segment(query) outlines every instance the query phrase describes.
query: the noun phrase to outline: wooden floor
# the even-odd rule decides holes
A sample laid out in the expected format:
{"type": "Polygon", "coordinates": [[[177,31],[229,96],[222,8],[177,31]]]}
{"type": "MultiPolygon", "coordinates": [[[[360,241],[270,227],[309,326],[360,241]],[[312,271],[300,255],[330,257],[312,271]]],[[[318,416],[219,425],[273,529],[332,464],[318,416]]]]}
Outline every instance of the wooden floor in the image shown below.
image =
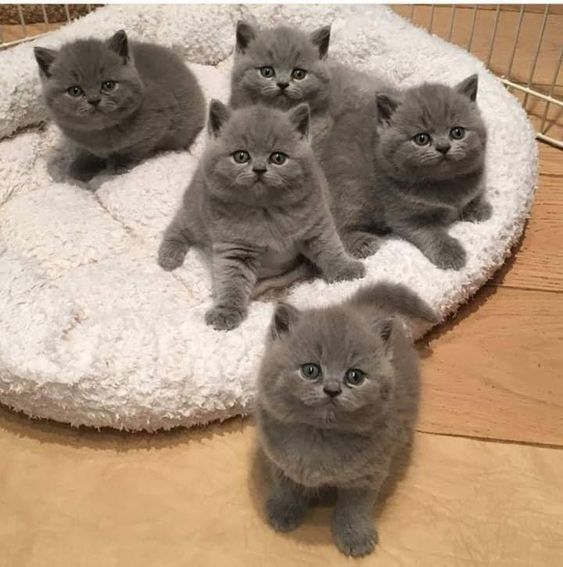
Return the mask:
{"type": "MultiPolygon", "coordinates": [[[[423,359],[423,396],[421,414],[411,466],[378,517],[381,544],[374,555],[359,563],[376,567],[399,566],[464,567],[468,566],[551,567],[563,565],[563,152],[541,143],[539,188],[524,238],[507,264],[457,316],[434,332],[419,346],[423,359]]],[[[215,567],[219,565],[254,567],[348,565],[331,545],[329,508],[314,509],[301,529],[284,537],[269,530],[262,516],[264,480],[252,464],[255,431],[251,420],[234,420],[199,430],[182,430],[154,435],[128,435],[110,431],[77,430],[49,422],[35,422],[0,408],[0,567],[180,566],[215,567]]],[[[540,76],[550,76],[546,70],[557,55],[542,57],[540,76]]],[[[467,29],[469,13],[457,21],[467,29]]]]}

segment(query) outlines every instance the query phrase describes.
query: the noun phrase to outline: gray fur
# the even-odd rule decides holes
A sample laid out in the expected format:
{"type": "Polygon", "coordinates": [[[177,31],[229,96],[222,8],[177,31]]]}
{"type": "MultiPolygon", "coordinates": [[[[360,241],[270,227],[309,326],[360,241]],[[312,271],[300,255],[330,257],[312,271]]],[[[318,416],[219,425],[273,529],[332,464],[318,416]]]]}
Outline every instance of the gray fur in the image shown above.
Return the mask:
{"type": "Polygon", "coordinates": [[[39,66],[44,96],[51,115],[66,136],[79,146],[80,152],[71,166],[70,175],[85,182],[108,164],[118,172],[131,166],[157,151],[188,149],[205,124],[205,103],[203,95],[195,77],[177,55],[163,47],[146,43],[128,42],[125,31],[119,31],[107,41],[92,39],[79,40],[66,44],[58,51],[35,47],[35,56],[39,66]],[[80,94],[72,97],[68,90],[79,86],[80,94]],[[110,89],[103,86],[108,81],[115,85],[110,89]]]}
{"type": "Polygon", "coordinates": [[[460,269],[465,265],[466,253],[461,244],[447,234],[446,227],[459,220],[476,222],[488,219],[493,212],[485,196],[485,168],[486,130],[475,101],[478,79],[474,74],[453,88],[438,84],[425,84],[401,92],[393,91],[377,94],[376,101],[355,112],[344,113],[338,120],[324,149],[321,162],[330,184],[333,201],[333,211],[340,235],[348,250],[356,257],[364,257],[374,253],[380,243],[377,233],[390,231],[414,244],[437,266],[444,269],[460,269]],[[413,139],[419,132],[431,135],[431,143],[423,147],[417,145],[413,139]],[[462,140],[451,139],[450,130],[459,126],[466,130],[462,140]],[[443,155],[436,147],[442,145],[448,150],[443,155]]]}
{"type": "Polygon", "coordinates": [[[194,177],[184,196],[183,204],[165,233],[159,252],[159,263],[165,270],[173,270],[182,264],[190,245],[200,246],[211,256],[213,266],[214,306],[206,315],[206,322],[218,329],[233,329],[246,317],[249,300],[258,280],[275,277],[294,268],[303,256],[318,267],[327,282],[363,277],[365,266],[347,255],[337,234],[329,208],[326,181],[313,155],[308,136],[309,112],[306,103],[286,112],[258,105],[231,111],[219,101],[212,101],[209,117],[210,140],[194,177]],[[242,149],[252,157],[247,163],[235,163],[234,156],[242,149]],[[282,165],[276,165],[269,160],[276,151],[289,157],[282,165]]]}
{"type": "Polygon", "coordinates": [[[273,472],[272,492],[266,507],[269,522],[276,530],[289,531],[301,523],[314,493],[326,488],[336,488],[338,497],[333,517],[332,531],[337,546],[345,555],[360,556],[371,552],[378,540],[373,520],[373,507],[381,487],[402,450],[410,442],[417,414],[419,384],[417,355],[402,317],[436,320],[433,311],[407,288],[383,283],[361,289],[346,303],[325,308],[300,311],[288,304],[279,304],[273,317],[270,334],[259,375],[256,408],[260,446],[273,472]],[[354,388],[343,379],[348,369],[361,369],[366,375],[364,382],[354,388]],[[299,372],[303,364],[317,364],[322,372],[316,380],[307,379],[299,372]]]}

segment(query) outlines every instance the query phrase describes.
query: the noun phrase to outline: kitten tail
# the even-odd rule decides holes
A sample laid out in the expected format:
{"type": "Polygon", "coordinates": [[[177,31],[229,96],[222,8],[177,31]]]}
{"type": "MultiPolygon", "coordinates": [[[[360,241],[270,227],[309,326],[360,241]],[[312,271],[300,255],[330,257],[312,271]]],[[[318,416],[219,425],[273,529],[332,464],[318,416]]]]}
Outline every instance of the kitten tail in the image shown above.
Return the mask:
{"type": "Polygon", "coordinates": [[[417,295],[404,285],[383,282],[360,288],[351,299],[352,304],[365,306],[370,305],[375,306],[391,314],[398,314],[406,316],[410,318],[421,319],[435,324],[439,322],[439,318],[432,308],[417,295]]]}

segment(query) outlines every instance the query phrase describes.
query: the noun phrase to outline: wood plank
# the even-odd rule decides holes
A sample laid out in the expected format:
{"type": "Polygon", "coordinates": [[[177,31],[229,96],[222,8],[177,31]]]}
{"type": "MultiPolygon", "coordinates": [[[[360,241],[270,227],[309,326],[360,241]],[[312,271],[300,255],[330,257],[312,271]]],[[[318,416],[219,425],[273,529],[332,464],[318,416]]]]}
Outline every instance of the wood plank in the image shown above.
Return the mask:
{"type": "Polygon", "coordinates": [[[487,287],[481,290],[470,304],[463,307],[455,318],[430,334],[422,343],[423,360],[422,364],[423,380],[422,408],[419,431],[563,446],[563,294],[546,292],[487,287]]]}
{"type": "Polygon", "coordinates": [[[514,251],[513,255],[491,280],[490,285],[501,285],[506,287],[563,292],[563,152],[541,143],[540,148],[540,178],[530,219],[527,224],[523,238],[514,251]]]}

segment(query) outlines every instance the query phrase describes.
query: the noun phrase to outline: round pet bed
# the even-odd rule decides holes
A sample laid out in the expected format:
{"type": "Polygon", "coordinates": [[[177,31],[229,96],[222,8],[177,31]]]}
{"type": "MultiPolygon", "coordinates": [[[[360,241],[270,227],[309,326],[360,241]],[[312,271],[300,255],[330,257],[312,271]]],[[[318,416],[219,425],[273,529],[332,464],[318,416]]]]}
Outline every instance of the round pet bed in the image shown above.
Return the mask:
{"type": "Polygon", "coordinates": [[[207,96],[227,100],[236,20],[245,17],[267,27],[283,21],[309,30],[332,22],[331,57],[377,72],[406,87],[429,79],[454,84],[476,71],[480,77],[478,101],[488,128],[488,194],[495,211],[493,218],[482,224],[459,223],[450,230],[468,249],[468,265],[460,272],[438,270],[409,243],[390,239],[366,263],[368,274],[363,281],[329,285],[319,280],[293,287],[287,299],[299,306],[316,306],[343,300],[362,283],[384,279],[405,283],[416,291],[445,318],[469,298],[505,260],[521,233],[532,202],[537,166],[534,134],[521,106],[480,62],[460,49],[410,25],[386,7],[274,6],[113,6],[101,9],[53,34],[0,53],[0,241],[0,402],[30,415],[80,425],[145,430],[202,424],[251,411],[254,382],[272,309],[270,302],[252,302],[248,319],[234,332],[218,332],[205,325],[203,315],[211,303],[209,274],[197,253],[191,250],[183,267],[172,274],[161,271],[155,260],[161,232],[168,223],[195,168],[205,140],[203,134],[189,153],[170,153],[154,157],[122,176],[99,176],[95,181],[97,192],[76,185],[60,174],[68,157],[55,126],[37,126],[46,119],[32,46],[56,47],[66,40],[87,36],[106,37],[124,27],[132,38],[143,38],[173,47],[194,67],[207,96]]]}

